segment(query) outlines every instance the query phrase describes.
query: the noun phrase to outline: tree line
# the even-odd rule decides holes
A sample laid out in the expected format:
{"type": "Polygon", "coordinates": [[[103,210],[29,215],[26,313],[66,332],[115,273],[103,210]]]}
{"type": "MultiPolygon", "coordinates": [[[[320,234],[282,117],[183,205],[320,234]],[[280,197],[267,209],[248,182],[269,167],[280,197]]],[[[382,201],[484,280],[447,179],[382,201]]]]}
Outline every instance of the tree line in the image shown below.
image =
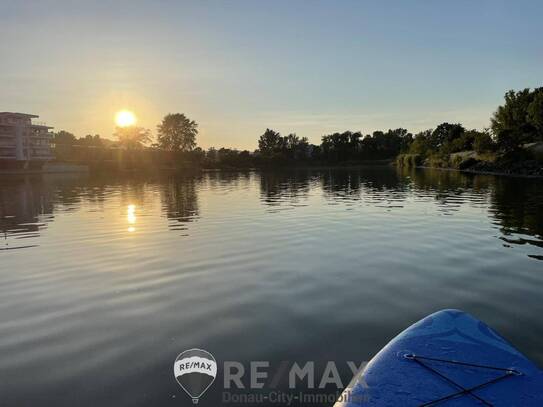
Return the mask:
{"type": "Polygon", "coordinates": [[[150,130],[142,127],[134,126],[116,127],[115,132],[113,134],[115,140],[111,140],[102,138],[97,134],[93,136],[89,134],[84,137],[76,138],[74,134],[63,130],[53,134],[53,143],[56,145],[73,145],[93,147],[120,147],[130,149],[139,149],[147,147],[152,148],[158,148],[171,151],[190,151],[196,147],[196,137],[198,133],[196,122],[187,118],[184,114],[177,113],[166,115],[157,127],[157,141],[149,146],[152,139],[150,130]]]}
{"type": "Polygon", "coordinates": [[[403,128],[376,131],[365,135],[359,131],[338,132],[322,136],[320,144],[313,144],[305,137],[300,137],[293,133],[284,136],[272,129],[266,129],[258,140],[258,149],[253,151],[214,147],[204,150],[197,146],[198,124],[181,113],[167,114],[158,125],[156,141],[151,144],[151,131],[136,126],[118,127],[114,133],[115,141],[101,138],[98,134],[78,138],[64,130],[54,134],[54,143],[58,145],[67,144],[94,147],[118,147],[130,149],[158,149],[186,153],[192,161],[206,167],[241,167],[314,163],[326,164],[355,163],[360,161],[393,159],[400,155],[409,155],[424,159],[430,157],[445,157],[457,152],[474,150],[478,153],[510,154],[520,150],[524,144],[543,140],[543,87],[518,91],[507,91],[503,105],[499,106],[491,118],[490,127],[482,130],[467,129],[460,123],[442,123],[435,127],[414,134],[403,128]]]}

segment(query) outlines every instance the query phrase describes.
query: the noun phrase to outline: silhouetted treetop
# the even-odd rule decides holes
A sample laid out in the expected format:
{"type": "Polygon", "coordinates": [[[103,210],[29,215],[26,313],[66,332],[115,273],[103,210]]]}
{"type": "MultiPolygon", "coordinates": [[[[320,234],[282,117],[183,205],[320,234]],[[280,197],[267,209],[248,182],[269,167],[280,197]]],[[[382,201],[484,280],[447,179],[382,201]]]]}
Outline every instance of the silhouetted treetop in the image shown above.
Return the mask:
{"type": "Polygon", "coordinates": [[[158,130],[157,143],[160,148],[173,151],[191,151],[196,145],[196,137],[198,133],[198,126],[196,122],[187,118],[184,114],[178,113],[166,115],[157,127],[158,130]]]}
{"type": "Polygon", "coordinates": [[[136,148],[141,148],[151,140],[150,131],[141,127],[133,126],[129,126],[125,127],[117,127],[114,135],[117,139],[120,146],[131,149],[136,148]]]}

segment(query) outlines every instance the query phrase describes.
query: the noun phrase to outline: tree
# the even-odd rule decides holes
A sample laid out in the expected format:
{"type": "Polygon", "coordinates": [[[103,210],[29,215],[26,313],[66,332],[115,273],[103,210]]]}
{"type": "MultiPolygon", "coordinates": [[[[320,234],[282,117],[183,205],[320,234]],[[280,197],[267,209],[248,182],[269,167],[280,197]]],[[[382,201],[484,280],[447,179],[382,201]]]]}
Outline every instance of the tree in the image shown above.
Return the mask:
{"type": "Polygon", "coordinates": [[[543,140],[543,88],[539,88],[534,91],[535,94],[533,99],[527,109],[527,117],[529,122],[536,128],[538,140],[543,140]]]}
{"type": "Polygon", "coordinates": [[[381,158],[388,158],[397,156],[401,152],[406,152],[413,139],[413,135],[405,129],[401,128],[393,129],[389,129],[386,133],[379,132],[374,132],[374,138],[377,133],[378,137],[377,139],[378,145],[377,147],[380,153],[381,158]]]}
{"type": "Polygon", "coordinates": [[[342,133],[337,132],[333,134],[322,136],[321,149],[324,155],[328,160],[335,161],[342,161],[356,158],[361,146],[360,140],[363,135],[359,132],[346,131],[342,133]]]}
{"type": "Polygon", "coordinates": [[[270,129],[266,129],[263,135],[260,136],[258,143],[259,148],[260,152],[263,156],[271,156],[275,154],[281,153],[283,149],[285,140],[281,137],[280,133],[270,129]]]}
{"type": "Polygon", "coordinates": [[[437,126],[435,130],[433,131],[429,140],[430,146],[434,151],[442,149],[443,152],[450,152],[450,146],[456,139],[460,138],[465,131],[465,128],[460,124],[450,124],[445,122],[437,126]]]}
{"type": "Polygon", "coordinates": [[[183,114],[177,113],[175,114],[169,114],[164,117],[161,123],[157,126],[158,130],[158,145],[164,149],[174,151],[191,151],[196,145],[196,137],[198,133],[198,126],[196,122],[188,118],[183,114]]]}
{"type": "Polygon", "coordinates": [[[473,146],[474,150],[478,153],[482,153],[496,150],[495,149],[495,145],[489,133],[486,131],[484,132],[477,132],[474,139],[473,146]]]}
{"type": "Polygon", "coordinates": [[[465,131],[460,137],[456,138],[451,142],[447,146],[447,151],[451,153],[463,151],[473,150],[474,146],[474,142],[477,137],[484,134],[474,129],[473,130],[465,131]]]}
{"type": "Polygon", "coordinates": [[[498,132],[496,136],[496,143],[499,149],[506,153],[511,152],[517,152],[520,148],[520,143],[521,145],[519,134],[514,132],[513,130],[507,129],[503,129],[498,132]]]}
{"type": "Polygon", "coordinates": [[[390,136],[395,147],[394,155],[400,152],[407,152],[410,146],[413,141],[413,135],[407,129],[399,128],[394,130],[390,130],[386,133],[390,136]]]}
{"type": "Polygon", "coordinates": [[[507,151],[518,148],[523,144],[543,139],[543,88],[537,88],[532,91],[527,88],[517,92],[510,90],[505,95],[505,101],[504,105],[498,107],[491,120],[491,128],[497,140],[499,146],[502,150],[507,151]]]}
{"type": "Polygon", "coordinates": [[[386,132],[380,131],[374,131],[372,135],[365,136],[358,144],[361,152],[360,157],[367,159],[384,159],[396,157],[401,152],[407,152],[413,140],[413,135],[403,128],[398,128],[396,129],[390,129],[386,132]]]}
{"type": "Polygon", "coordinates": [[[76,140],[76,137],[71,133],[63,130],[59,130],[61,131],[56,132],[53,137],[53,141],[55,145],[71,145],[75,144],[76,140]]]}
{"type": "Polygon", "coordinates": [[[100,147],[103,145],[100,135],[96,134],[93,137],[90,133],[83,138],[79,138],[76,143],[79,145],[85,146],[100,147]]]}
{"type": "Polygon", "coordinates": [[[219,158],[217,149],[215,147],[211,147],[207,150],[206,155],[206,159],[210,162],[214,163],[214,162],[218,161],[219,158]]]}
{"type": "Polygon", "coordinates": [[[147,143],[151,140],[150,131],[141,127],[133,126],[128,126],[126,127],[117,127],[114,136],[118,138],[119,145],[129,149],[137,148],[141,148],[147,143]]]}
{"type": "Polygon", "coordinates": [[[194,164],[199,165],[205,161],[206,154],[204,150],[199,147],[197,147],[192,150],[186,154],[186,155],[190,161],[194,164]]]}
{"type": "Polygon", "coordinates": [[[431,149],[429,141],[433,132],[432,128],[424,131],[420,132],[415,135],[411,144],[408,151],[412,154],[418,154],[424,156],[428,154],[431,149]]]}
{"type": "Polygon", "coordinates": [[[288,158],[294,160],[303,159],[307,158],[309,150],[309,143],[306,137],[299,138],[294,132],[285,137],[283,143],[285,147],[288,158]]]}
{"type": "Polygon", "coordinates": [[[386,155],[386,150],[388,149],[387,142],[387,138],[388,138],[384,132],[379,130],[373,132],[371,136],[373,149],[372,153],[369,158],[373,159],[382,158],[386,155]]]}

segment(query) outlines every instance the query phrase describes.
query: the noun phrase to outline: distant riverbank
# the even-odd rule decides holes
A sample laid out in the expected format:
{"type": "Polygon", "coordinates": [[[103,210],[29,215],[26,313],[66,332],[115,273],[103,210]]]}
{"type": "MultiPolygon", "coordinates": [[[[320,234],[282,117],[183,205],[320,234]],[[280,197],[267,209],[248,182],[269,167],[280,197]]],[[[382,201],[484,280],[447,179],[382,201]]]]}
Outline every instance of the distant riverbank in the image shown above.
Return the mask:
{"type": "Polygon", "coordinates": [[[62,173],[88,173],[90,168],[86,165],[81,165],[65,163],[46,163],[42,168],[26,169],[22,168],[18,169],[4,169],[0,170],[0,175],[8,175],[12,174],[16,175],[27,174],[39,174],[62,173]]]}
{"type": "Polygon", "coordinates": [[[407,154],[399,155],[396,160],[397,165],[404,167],[429,168],[456,171],[460,171],[465,173],[528,177],[531,178],[543,178],[543,142],[527,144],[514,151],[505,153],[478,153],[475,151],[466,151],[444,155],[433,155],[426,157],[414,154],[407,154]]]}
{"type": "Polygon", "coordinates": [[[490,170],[466,169],[461,169],[446,167],[417,166],[414,168],[423,169],[430,169],[446,171],[459,172],[468,174],[481,175],[507,176],[512,177],[519,177],[526,178],[541,179],[543,178],[543,174],[531,174],[510,172],[506,172],[494,170],[490,170]]]}
{"type": "Polygon", "coordinates": [[[208,171],[231,170],[238,170],[255,169],[266,170],[297,169],[353,169],[371,166],[390,166],[395,163],[395,159],[383,159],[381,160],[366,160],[356,161],[334,162],[329,163],[325,162],[313,162],[309,161],[305,162],[295,162],[285,163],[282,165],[277,165],[272,163],[256,165],[242,166],[215,165],[209,166],[203,166],[202,169],[208,171]]]}

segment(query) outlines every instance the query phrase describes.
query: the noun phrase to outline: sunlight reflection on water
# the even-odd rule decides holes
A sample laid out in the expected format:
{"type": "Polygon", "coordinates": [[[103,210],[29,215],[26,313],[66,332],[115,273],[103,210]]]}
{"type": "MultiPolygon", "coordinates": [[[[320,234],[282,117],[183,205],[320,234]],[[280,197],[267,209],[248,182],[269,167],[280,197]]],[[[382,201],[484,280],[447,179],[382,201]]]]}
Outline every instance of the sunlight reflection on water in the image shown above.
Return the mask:
{"type": "MultiPolygon", "coordinates": [[[[171,376],[171,362],[180,351],[198,346],[209,350],[221,360],[367,360],[406,325],[439,308],[463,308],[489,323],[537,362],[543,362],[538,340],[543,334],[541,291],[543,287],[543,185],[542,181],[463,175],[451,172],[427,171],[401,172],[389,166],[356,170],[309,170],[260,172],[213,172],[181,176],[53,176],[0,178],[0,304],[2,395],[5,405],[25,404],[142,406],[147,405],[179,405],[179,388],[171,376]]],[[[211,389],[205,401],[220,405],[220,393],[211,389]]]]}
{"type": "Polygon", "coordinates": [[[134,224],[135,226],[136,220],[136,214],[135,216],[136,206],[133,204],[129,204],[127,207],[127,221],[130,226],[129,225],[128,230],[129,232],[133,232],[136,230],[134,224]]]}

